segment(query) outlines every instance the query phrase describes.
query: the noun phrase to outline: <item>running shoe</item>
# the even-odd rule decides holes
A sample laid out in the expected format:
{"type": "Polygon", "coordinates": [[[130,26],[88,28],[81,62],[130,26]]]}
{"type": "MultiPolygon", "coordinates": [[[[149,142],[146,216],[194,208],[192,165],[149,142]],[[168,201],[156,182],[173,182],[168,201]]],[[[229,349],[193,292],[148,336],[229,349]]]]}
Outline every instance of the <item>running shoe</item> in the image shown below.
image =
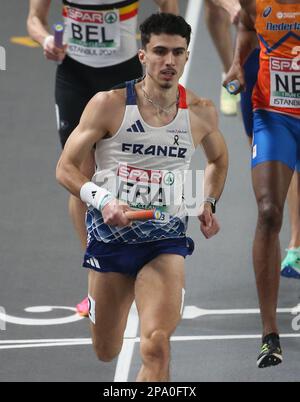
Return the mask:
{"type": "Polygon", "coordinates": [[[88,317],[89,315],[89,306],[88,297],[85,298],[85,299],[81,301],[82,302],[76,305],[76,310],[79,315],[83,317],[88,317]]]}
{"type": "Polygon", "coordinates": [[[227,88],[222,87],[221,91],[220,104],[220,109],[223,115],[232,116],[237,115],[237,104],[239,100],[239,95],[233,95],[229,93],[226,89],[227,88]]]}
{"type": "Polygon", "coordinates": [[[294,248],[292,249],[287,249],[287,254],[281,265],[281,276],[288,278],[293,278],[300,279],[300,248],[294,248]]]}
{"type": "Polygon", "coordinates": [[[282,352],[280,344],[280,340],[279,335],[275,333],[270,334],[265,336],[262,342],[261,352],[258,357],[257,362],[257,366],[260,368],[264,368],[278,365],[278,364],[282,363],[283,358],[282,357],[282,352]]]}

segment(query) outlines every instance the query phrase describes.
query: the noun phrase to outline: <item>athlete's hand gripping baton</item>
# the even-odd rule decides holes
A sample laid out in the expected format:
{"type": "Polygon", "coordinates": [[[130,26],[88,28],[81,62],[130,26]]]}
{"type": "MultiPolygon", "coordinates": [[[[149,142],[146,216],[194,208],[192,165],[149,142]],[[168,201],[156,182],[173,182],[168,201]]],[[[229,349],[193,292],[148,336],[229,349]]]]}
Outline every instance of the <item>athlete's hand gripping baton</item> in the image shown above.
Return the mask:
{"type": "Polygon", "coordinates": [[[230,82],[226,85],[226,87],[227,91],[231,94],[236,94],[238,90],[239,90],[241,85],[240,84],[239,80],[234,80],[230,82]]]}

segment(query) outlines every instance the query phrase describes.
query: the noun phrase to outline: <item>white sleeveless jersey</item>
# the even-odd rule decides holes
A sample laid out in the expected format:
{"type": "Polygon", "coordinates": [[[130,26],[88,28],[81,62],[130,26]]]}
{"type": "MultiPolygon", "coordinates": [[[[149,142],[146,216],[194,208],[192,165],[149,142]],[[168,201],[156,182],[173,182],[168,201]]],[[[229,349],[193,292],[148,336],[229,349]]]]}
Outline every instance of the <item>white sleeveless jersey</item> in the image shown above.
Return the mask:
{"type": "Polygon", "coordinates": [[[137,29],[137,16],[139,4],[139,0],[127,0],[123,1],[109,0],[63,0],[63,15],[65,28],[64,37],[64,41],[68,46],[67,52],[69,57],[85,65],[98,68],[110,66],[122,63],[134,57],[137,53],[136,33],[137,29]]]}
{"type": "Polygon", "coordinates": [[[162,239],[184,237],[187,229],[187,214],[183,200],[183,196],[185,175],[189,167],[192,155],[195,149],[191,133],[189,114],[186,102],[186,90],[179,84],[179,106],[176,118],[168,125],[161,127],[151,127],[143,119],[136,104],[135,81],[127,82],[127,99],[124,117],[118,132],[111,138],[103,139],[96,144],[95,155],[96,171],[92,181],[107,189],[121,202],[127,203],[132,209],[153,209],[158,208],[169,219],[155,221],[151,220],[144,222],[134,222],[131,227],[121,228],[111,227],[104,224],[101,213],[90,206],[87,216],[87,223],[88,233],[93,235],[97,240],[107,242],[125,242],[132,243],[153,241],[162,239]]]}

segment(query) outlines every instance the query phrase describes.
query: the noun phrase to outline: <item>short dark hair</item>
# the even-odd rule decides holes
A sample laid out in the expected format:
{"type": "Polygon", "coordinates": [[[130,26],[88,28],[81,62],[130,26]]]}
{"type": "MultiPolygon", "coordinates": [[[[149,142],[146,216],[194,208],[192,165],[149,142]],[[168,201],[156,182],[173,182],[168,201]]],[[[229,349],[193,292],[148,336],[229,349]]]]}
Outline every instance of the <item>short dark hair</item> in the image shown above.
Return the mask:
{"type": "Polygon", "coordinates": [[[150,42],[151,34],[158,35],[163,34],[176,35],[181,36],[186,39],[188,46],[190,42],[191,32],[191,26],[187,23],[183,17],[167,13],[155,13],[148,17],[140,26],[142,46],[146,49],[146,45],[150,42]]]}

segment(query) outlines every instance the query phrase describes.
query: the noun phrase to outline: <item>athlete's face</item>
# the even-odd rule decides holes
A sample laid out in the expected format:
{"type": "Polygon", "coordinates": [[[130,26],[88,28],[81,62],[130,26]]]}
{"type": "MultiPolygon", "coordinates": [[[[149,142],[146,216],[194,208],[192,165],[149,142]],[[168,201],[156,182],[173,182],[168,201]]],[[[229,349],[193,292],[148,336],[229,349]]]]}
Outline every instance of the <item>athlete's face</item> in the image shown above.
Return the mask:
{"type": "Polygon", "coordinates": [[[183,72],[186,63],[188,59],[189,53],[187,50],[187,43],[186,39],[178,35],[170,35],[166,34],[154,35],[152,33],[150,40],[145,49],[140,50],[139,53],[140,61],[145,65],[147,74],[148,74],[163,88],[170,88],[177,84],[183,72]]]}

